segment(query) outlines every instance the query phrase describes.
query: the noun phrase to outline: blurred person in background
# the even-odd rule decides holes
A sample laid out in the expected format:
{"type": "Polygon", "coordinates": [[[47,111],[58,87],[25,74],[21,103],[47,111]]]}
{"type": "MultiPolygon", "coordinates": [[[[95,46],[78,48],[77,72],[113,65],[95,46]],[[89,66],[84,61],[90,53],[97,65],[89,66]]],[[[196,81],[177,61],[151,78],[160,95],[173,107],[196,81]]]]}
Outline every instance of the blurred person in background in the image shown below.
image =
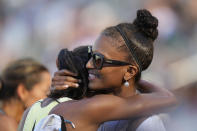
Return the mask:
{"type": "Polygon", "coordinates": [[[40,99],[42,99],[46,97],[49,90],[51,80],[49,71],[48,70],[45,66],[36,61],[32,59],[26,58],[28,59],[22,59],[11,62],[3,71],[0,78],[0,99],[1,103],[0,114],[0,128],[6,131],[16,130],[19,122],[25,109],[32,105],[35,102],[40,99]]]}

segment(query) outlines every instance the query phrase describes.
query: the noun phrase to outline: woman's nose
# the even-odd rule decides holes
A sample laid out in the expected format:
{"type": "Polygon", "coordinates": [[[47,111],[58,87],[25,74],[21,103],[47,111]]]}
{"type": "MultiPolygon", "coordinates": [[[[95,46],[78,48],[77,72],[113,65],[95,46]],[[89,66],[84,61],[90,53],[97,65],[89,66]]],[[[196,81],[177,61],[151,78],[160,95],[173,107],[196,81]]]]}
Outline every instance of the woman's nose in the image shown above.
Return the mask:
{"type": "Polygon", "coordinates": [[[94,68],[92,58],[87,62],[86,67],[88,69],[93,69],[94,68]]]}

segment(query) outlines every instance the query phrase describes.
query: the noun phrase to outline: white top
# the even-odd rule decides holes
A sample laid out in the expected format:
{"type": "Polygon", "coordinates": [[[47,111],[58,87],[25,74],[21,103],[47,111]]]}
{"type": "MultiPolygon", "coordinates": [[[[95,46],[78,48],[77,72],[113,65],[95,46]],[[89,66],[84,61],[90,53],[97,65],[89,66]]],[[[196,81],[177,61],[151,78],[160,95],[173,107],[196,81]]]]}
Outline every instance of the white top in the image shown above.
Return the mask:
{"type": "MultiPolygon", "coordinates": [[[[34,131],[61,131],[62,120],[61,120],[60,116],[59,116],[55,114],[51,114],[41,119],[35,127],[34,131]]],[[[64,120],[64,122],[71,124],[72,127],[75,128],[75,126],[72,122],[68,120],[64,120]]]]}
{"type": "Polygon", "coordinates": [[[166,130],[162,121],[159,116],[155,115],[150,117],[149,118],[142,122],[136,130],[137,131],[166,131],[166,130]]]}
{"type": "Polygon", "coordinates": [[[44,117],[46,118],[41,119],[35,127],[34,131],[57,131],[61,129],[61,118],[59,116],[52,114],[51,115],[44,117]]]}

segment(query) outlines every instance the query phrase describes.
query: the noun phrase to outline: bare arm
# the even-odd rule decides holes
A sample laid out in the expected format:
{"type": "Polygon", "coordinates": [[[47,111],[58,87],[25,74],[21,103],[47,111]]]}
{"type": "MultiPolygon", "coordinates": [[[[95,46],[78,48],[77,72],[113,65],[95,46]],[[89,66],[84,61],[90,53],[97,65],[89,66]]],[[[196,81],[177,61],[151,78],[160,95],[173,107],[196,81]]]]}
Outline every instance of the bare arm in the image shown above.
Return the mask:
{"type": "Polygon", "coordinates": [[[161,112],[165,111],[164,110],[169,108],[176,104],[176,100],[173,94],[168,91],[169,90],[159,88],[155,86],[150,86],[151,84],[149,83],[149,87],[143,87],[148,84],[143,84],[144,86],[141,85],[141,88],[145,89],[149,92],[151,92],[152,93],[142,94],[138,94],[131,97],[126,98],[122,98],[117,96],[111,95],[97,95],[91,98],[83,99],[76,102],[75,101],[73,107],[69,105],[62,103],[59,107],[59,108],[54,109],[51,113],[59,114],[64,116],[65,109],[69,110],[68,114],[75,114],[76,119],[83,119],[83,122],[86,121],[89,123],[95,123],[99,124],[106,121],[125,119],[127,119],[133,117],[141,117],[161,112]]]}
{"type": "Polygon", "coordinates": [[[116,96],[102,95],[96,96],[88,101],[86,105],[84,105],[84,110],[88,111],[84,114],[87,116],[91,116],[89,120],[94,121],[100,123],[106,121],[114,120],[125,119],[132,117],[138,117],[145,116],[157,113],[162,112],[166,109],[171,107],[176,103],[176,99],[175,98],[171,93],[166,90],[166,93],[162,92],[157,92],[146,94],[141,94],[137,95],[127,98],[121,98],[116,96]]]}
{"type": "Polygon", "coordinates": [[[164,88],[161,88],[149,82],[144,80],[140,80],[136,85],[137,85],[137,89],[142,93],[152,93],[157,92],[172,96],[173,94],[171,92],[164,88]]]}
{"type": "MultiPolygon", "coordinates": [[[[95,96],[91,98],[83,100],[80,100],[77,104],[79,107],[77,113],[80,115],[85,115],[83,116],[89,118],[90,121],[94,121],[99,123],[102,122],[112,120],[125,119],[131,117],[139,117],[161,112],[175,105],[176,101],[176,100],[173,94],[167,90],[163,88],[160,88],[148,82],[140,80],[138,84],[137,82],[138,88],[144,94],[139,94],[131,97],[129,98],[122,98],[117,96],[109,95],[101,95],[95,96]]],[[[76,84],[78,80],[71,77],[74,75],[72,74],[66,70],[57,71],[53,79],[53,86],[58,90],[68,88],[63,85],[65,84],[69,84],[69,85],[74,87],[74,84],[76,84]]],[[[62,108],[64,108],[63,105],[62,108]]]]}

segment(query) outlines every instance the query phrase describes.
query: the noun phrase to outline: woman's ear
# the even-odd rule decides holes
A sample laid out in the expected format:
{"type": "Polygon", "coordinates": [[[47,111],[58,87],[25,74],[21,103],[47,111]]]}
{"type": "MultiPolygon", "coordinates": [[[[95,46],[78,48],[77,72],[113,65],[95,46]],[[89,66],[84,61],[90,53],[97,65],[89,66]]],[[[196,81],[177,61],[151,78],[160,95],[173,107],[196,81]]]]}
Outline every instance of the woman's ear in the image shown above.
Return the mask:
{"type": "Polygon", "coordinates": [[[29,92],[28,91],[23,84],[19,84],[17,88],[17,94],[21,101],[22,99],[23,102],[26,101],[29,95],[29,92]]]}
{"type": "Polygon", "coordinates": [[[124,76],[124,80],[128,81],[129,80],[137,74],[138,70],[139,69],[135,66],[130,65],[127,69],[127,71],[124,76]]]}

